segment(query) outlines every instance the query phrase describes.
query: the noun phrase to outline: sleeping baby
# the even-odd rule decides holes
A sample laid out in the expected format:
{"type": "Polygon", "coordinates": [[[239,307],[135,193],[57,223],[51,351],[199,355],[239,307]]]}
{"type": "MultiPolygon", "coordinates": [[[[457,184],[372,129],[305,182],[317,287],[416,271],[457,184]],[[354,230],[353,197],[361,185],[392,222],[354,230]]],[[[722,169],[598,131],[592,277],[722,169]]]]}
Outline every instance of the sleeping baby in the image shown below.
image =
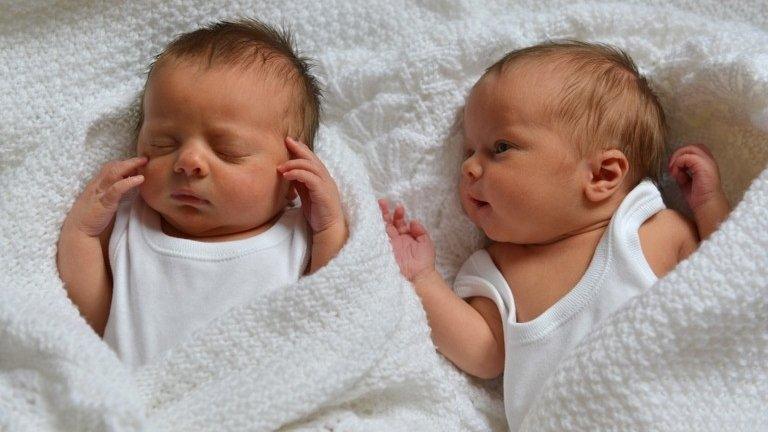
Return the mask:
{"type": "Polygon", "coordinates": [[[337,186],[311,148],[319,123],[320,91],[306,60],[296,54],[287,35],[255,20],[220,22],[177,37],[164,49],[150,68],[144,90],[137,133],[137,158],[107,163],[88,184],[67,215],[59,238],[57,264],[69,296],[89,323],[128,365],[135,367],[151,361],[231,307],[251,302],[325,265],[341,249],[348,235],[337,186]]]}
{"type": "Polygon", "coordinates": [[[662,106],[630,58],[620,50],[605,45],[568,41],[547,43],[511,52],[489,68],[473,87],[464,109],[463,125],[465,157],[461,167],[460,200],[468,216],[490,239],[490,246],[472,254],[462,266],[451,289],[435,268],[435,250],[425,228],[417,221],[408,221],[401,205],[391,211],[386,200],[379,201],[401,273],[411,281],[425,308],[436,348],[466,373],[491,379],[502,373],[506,416],[511,430],[516,432],[547,378],[565,355],[599,323],[682,261],[726,218],[730,207],[721,188],[717,166],[706,146],[684,146],[671,155],[668,167],[693,212],[695,225],[673,210],[666,209],[656,185],[665,153],[666,126],[662,106]]]}

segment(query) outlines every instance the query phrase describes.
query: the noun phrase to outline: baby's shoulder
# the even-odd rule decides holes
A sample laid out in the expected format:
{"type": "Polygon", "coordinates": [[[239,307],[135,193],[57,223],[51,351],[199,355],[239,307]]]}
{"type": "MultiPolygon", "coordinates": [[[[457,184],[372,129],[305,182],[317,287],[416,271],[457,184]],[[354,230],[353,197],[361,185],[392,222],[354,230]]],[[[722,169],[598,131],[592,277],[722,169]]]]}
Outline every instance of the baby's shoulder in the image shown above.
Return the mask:
{"type": "Polygon", "coordinates": [[[662,277],[671,270],[681,261],[696,249],[699,240],[696,225],[677,211],[669,209],[663,209],[646,220],[641,226],[638,231],[642,251],[651,268],[658,277],[662,277]]]}

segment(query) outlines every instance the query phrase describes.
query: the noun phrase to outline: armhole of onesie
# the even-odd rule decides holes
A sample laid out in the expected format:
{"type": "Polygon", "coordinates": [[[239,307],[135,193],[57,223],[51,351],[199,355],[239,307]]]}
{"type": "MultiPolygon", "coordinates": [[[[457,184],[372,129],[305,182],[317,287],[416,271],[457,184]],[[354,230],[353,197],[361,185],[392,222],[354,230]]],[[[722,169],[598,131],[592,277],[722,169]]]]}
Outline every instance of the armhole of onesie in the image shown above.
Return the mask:
{"type": "Polygon", "coordinates": [[[115,255],[119,244],[127,233],[128,225],[130,217],[137,200],[140,199],[137,192],[124,196],[120,201],[115,215],[115,219],[112,231],[108,243],[108,256],[111,264],[116,259],[115,255]]]}
{"type": "Polygon", "coordinates": [[[300,236],[299,246],[299,252],[301,255],[301,267],[299,270],[299,277],[304,276],[309,269],[311,257],[311,244],[312,240],[308,223],[301,213],[300,214],[300,209],[295,211],[299,214],[296,216],[297,220],[297,228],[296,226],[297,235],[300,236]]]}
{"type": "Polygon", "coordinates": [[[650,183],[650,185],[642,185],[649,189],[648,196],[642,197],[627,216],[625,223],[626,230],[623,237],[630,254],[630,259],[638,263],[640,272],[648,285],[655,283],[658,279],[649,262],[642,247],[642,243],[640,237],[640,227],[652,217],[666,208],[661,197],[660,193],[654,184],[650,183]]]}
{"type": "MultiPolygon", "coordinates": [[[[486,275],[480,270],[485,266],[477,264],[476,260],[481,260],[481,257],[477,256],[478,253],[488,253],[484,251],[478,251],[469,258],[462,267],[456,277],[453,288],[455,293],[460,297],[464,299],[471,297],[485,297],[491,299],[497,306],[500,314],[504,320],[508,315],[510,308],[505,297],[501,291],[506,288],[493,283],[495,275],[493,273],[486,275]]],[[[493,270],[497,271],[494,266],[493,270]]]]}

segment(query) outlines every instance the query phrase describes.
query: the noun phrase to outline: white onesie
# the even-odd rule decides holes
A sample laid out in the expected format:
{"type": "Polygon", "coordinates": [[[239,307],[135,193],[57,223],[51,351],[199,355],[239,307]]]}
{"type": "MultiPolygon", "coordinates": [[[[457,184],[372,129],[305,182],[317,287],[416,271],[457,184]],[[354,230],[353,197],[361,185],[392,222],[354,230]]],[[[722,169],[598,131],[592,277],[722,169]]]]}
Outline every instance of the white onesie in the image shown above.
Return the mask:
{"type": "Polygon", "coordinates": [[[505,411],[510,431],[516,432],[546,380],[567,353],[573,349],[598,323],[617,310],[628,300],[654,284],[657,279],[642,252],[638,232],[640,225],[665,207],[658,189],[650,180],[644,180],[626,196],[613,216],[595,251],[594,255],[584,275],[572,290],[537,318],[526,323],[517,323],[515,305],[510,288],[486,250],[478,250],[464,263],[455,280],[454,290],[461,297],[483,296],[492,299],[498,307],[502,318],[505,344],[505,363],[503,380],[505,411]]]}
{"type": "Polygon", "coordinates": [[[275,224],[264,232],[246,239],[224,242],[204,242],[168,236],[162,232],[160,214],[150,209],[138,194],[120,203],[109,245],[109,257],[113,278],[112,301],[104,339],[116,352],[123,362],[134,368],[151,361],[230,308],[251,302],[271,291],[296,281],[303,273],[308,261],[308,231],[300,207],[288,208],[275,224]]]}

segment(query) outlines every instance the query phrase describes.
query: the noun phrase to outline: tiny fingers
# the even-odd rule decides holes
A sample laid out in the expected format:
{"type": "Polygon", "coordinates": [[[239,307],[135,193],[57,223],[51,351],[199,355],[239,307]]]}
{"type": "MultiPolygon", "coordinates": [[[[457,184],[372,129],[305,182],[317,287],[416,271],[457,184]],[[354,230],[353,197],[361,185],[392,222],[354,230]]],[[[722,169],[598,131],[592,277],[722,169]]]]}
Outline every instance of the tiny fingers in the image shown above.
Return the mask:
{"type": "Polygon", "coordinates": [[[687,173],[676,165],[675,165],[670,168],[670,174],[675,180],[679,185],[684,185],[690,182],[690,178],[687,173]]]}
{"type": "Polygon", "coordinates": [[[317,162],[313,160],[301,159],[292,159],[278,166],[278,170],[280,173],[298,169],[308,171],[320,176],[324,175],[325,171],[322,167],[318,166],[317,162]]]}
{"type": "Polygon", "coordinates": [[[398,237],[399,233],[392,223],[387,223],[385,226],[386,234],[387,232],[388,237],[393,238],[394,238],[398,237]]]}
{"type": "Polygon", "coordinates": [[[407,234],[415,238],[426,234],[426,231],[418,221],[415,220],[408,222],[405,207],[401,204],[396,204],[394,211],[390,213],[390,202],[386,199],[379,199],[378,202],[383,218],[386,223],[387,234],[391,237],[396,237],[399,235],[407,234]]]}
{"type": "Polygon", "coordinates": [[[404,234],[408,232],[409,226],[406,219],[406,214],[405,209],[402,204],[398,204],[394,212],[393,219],[393,224],[400,234],[404,234]]]}
{"type": "Polygon", "coordinates": [[[675,168],[686,173],[694,174],[698,171],[705,166],[706,162],[699,154],[689,153],[680,155],[676,158],[670,168],[675,168]]]}
{"type": "Polygon", "coordinates": [[[698,149],[704,153],[710,158],[714,159],[714,156],[709,148],[704,144],[698,143],[696,143],[691,145],[698,149]]]}
{"type": "Polygon", "coordinates": [[[698,157],[706,159],[713,159],[712,155],[708,148],[701,144],[695,144],[691,145],[687,145],[683,147],[679,148],[674,152],[670,158],[669,163],[670,169],[682,156],[691,156],[698,157]]]}
{"type": "Polygon", "coordinates": [[[418,239],[423,236],[428,236],[428,234],[424,226],[417,220],[412,220],[410,225],[410,229],[411,233],[414,238],[418,239]]]}
{"type": "Polygon", "coordinates": [[[670,173],[680,185],[689,182],[691,178],[691,170],[697,156],[690,154],[684,154],[676,157],[671,163],[669,169],[670,173]]]}
{"type": "Polygon", "coordinates": [[[282,173],[284,178],[293,181],[297,181],[303,184],[310,190],[318,190],[323,180],[316,174],[310,171],[305,170],[301,169],[291,169],[293,170],[286,171],[282,173]]]}
{"type": "Polygon", "coordinates": [[[134,176],[128,177],[118,181],[113,184],[100,196],[99,200],[104,207],[108,209],[112,209],[116,207],[123,195],[131,189],[136,187],[144,182],[144,175],[136,175],[134,176]]]}
{"type": "Polygon", "coordinates": [[[390,223],[392,222],[392,217],[389,210],[389,203],[387,199],[379,199],[378,202],[380,210],[381,210],[382,216],[385,222],[390,223]]]}
{"type": "Polygon", "coordinates": [[[116,182],[127,177],[130,177],[139,168],[147,163],[148,159],[142,156],[123,160],[109,162],[103,165],[100,171],[99,175],[101,178],[100,185],[102,189],[106,189],[116,182]]]}
{"type": "Polygon", "coordinates": [[[398,203],[395,208],[393,215],[393,217],[395,220],[399,219],[403,219],[405,216],[405,209],[403,205],[398,203]]]}
{"type": "Polygon", "coordinates": [[[285,140],[286,146],[289,152],[290,153],[301,158],[310,160],[314,160],[317,158],[313,151],[305,144],[291,137],[286,137],[285,140]]]}

